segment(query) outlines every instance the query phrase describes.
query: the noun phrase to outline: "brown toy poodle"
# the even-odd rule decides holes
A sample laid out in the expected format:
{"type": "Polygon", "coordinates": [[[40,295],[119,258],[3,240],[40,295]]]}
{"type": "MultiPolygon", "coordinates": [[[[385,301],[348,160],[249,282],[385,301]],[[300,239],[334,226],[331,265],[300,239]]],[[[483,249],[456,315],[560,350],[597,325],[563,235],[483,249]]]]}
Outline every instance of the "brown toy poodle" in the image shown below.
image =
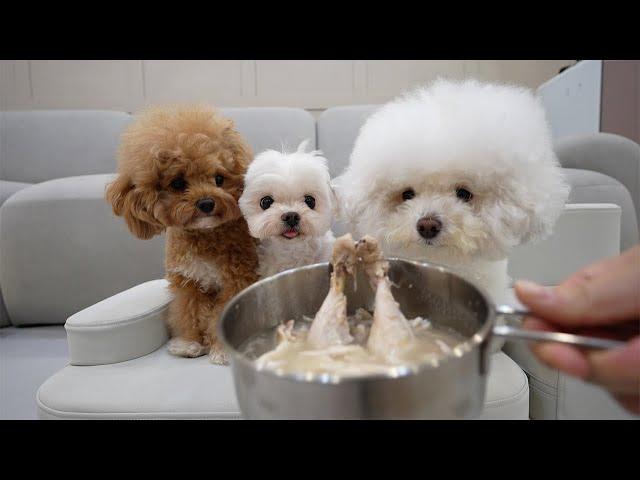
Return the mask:
{"type": "Polygon", "coordinates": [[[223,347],[216,338],[216,323],[223,307],[238,292],[257,280],[258,261],[255,241],[251,236],[237,203],[243,189],[245,171],[252,158],[250,148],[234,128],[232,121],[219,116],[213,108],[199,105],[156,107],[140,114],[123,134],[119,154],[118,177],[107,188],[107,197],[116,215],[124,217],[131,232],[139,238],[148,239],[166,230],[166,276],[174,297],[169,309],[168,320],[172,335],[168,350],[175,355],[195,358],[209,352],[211,362],[225,364],[226,358],[223,347]]]}

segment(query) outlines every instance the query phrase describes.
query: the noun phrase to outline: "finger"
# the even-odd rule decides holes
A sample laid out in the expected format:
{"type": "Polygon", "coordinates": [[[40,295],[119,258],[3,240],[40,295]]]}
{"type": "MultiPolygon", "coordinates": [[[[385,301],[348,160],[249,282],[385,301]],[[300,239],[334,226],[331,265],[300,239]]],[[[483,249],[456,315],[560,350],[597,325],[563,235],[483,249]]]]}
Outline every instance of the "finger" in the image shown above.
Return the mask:
{"type": "Polygon", "coordinates": [[[603,385],[611,391],[615,393],[630,395],[636,395],[640,394],[640,337],[637,337],[623,346],[618,348],[604,351],[590,351],[588,354],[588,359],[590,366],[590,374],[588,378],[589,381],[603,385]]]}
{"type": "Polygon", "coordinates": [[[640,315],[640,245],[621,256],[594,264],[573,275],[556,287],[544,287],[528,281],[517,281],[514,287],[518,298],[533,314],[552,322],[567,326],[588,325],[601,325],[617,323],[622,320],[637,319],[640,315]]]}
{"type": "Polygon", "coordinates": [[[528,316],[523,320],[522,324],[522,328],[526,330],[531,330],[548,331],[550,332],[557,331],[557,326],[555,327],[551,324],[537,318],[528,316]]]}
{"type": "Polygon", "coordinates": [[[538,359],[551,368],[556,369],[575,377],[582,379],[586,379],[590,374],[590,366],[587,357],[578,349],[572,346],[557,343],[545,342],[530,345],[531,350],[538,359]]]}
{"type": "Polygon", "coordinates": [[[553,332],[564,331],[578,335],[603,338],[606,339],[627,341],[639,335],[640,334],[638,322],[631,322],[603,327],[591,327],[569,328],[543,321],[534,317],[528,316],[522,321],[522,329],[553,332]]]}
{"type": "MultiPolygon", "coordinates": [[[[567,373],[580,378],[586,378],[589,373],[589,366],[588,361],[579,349],[566,345],[550,342],[530,342],[530,348],[534,354],[544,363],[550,367],[567,373]]],[[[522,325],[523,330],[532,330],[554,332],[559,329],[555,326],[544,321],[533,317],[526,317],[522,325]]]]}

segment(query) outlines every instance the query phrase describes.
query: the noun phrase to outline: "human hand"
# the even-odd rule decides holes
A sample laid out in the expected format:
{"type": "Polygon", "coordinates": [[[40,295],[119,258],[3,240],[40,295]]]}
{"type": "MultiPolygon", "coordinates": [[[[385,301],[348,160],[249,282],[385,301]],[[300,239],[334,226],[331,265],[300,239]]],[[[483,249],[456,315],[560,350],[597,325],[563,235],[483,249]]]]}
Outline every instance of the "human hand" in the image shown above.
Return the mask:
{"type": "Polygon", "coordinates": [[[610,350],[589,350],[567,345],[546,342],[532,345],[531,349],[540,360],[551,367],[606,388],[624,408],[636,414],[640,413],[640,244],[618,256],[595,263],[574,274],[556,287],[544,287],[528,281],[517,281],[514,289],[520,302],[530,310],[531,314],[522,324],[525,329],[553,331],[569,331],[573,333],[625,340],[626,346],[610,350]]]}

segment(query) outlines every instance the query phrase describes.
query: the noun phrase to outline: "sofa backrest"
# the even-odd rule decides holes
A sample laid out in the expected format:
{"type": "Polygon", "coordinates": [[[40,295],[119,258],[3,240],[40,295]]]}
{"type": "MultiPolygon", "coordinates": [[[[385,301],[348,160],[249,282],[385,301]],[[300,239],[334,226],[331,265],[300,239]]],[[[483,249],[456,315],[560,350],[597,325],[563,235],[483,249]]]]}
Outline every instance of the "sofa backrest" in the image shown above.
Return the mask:
{"type": "MultiPolygon", "coordinates": [[[[134,119],[129,113],[112,111],[74,111],[53,110],[49,111],[0,111],[0,179],[16,182],[37,183],[48,180],[72,176],[116,172],[116,153],[122,131],[134,119]]],[[[290,108],[221,108],[220,113],[234,120],[238,130],[248,141],[255,153],[268,149],[295,149],[302,140],[310,139],[310,148],[316,148],[316,130],[314,117],[304,109],[290,108]]]]}
{"type": "Polygon", "coordinates": [[[561,164],[566,168],[580,169],[599,172],[615,179],[626,187],[635,205],[637,223],[640,225],[640,145],[629,139],[616,134],[604,133],[592,133],[563,137],[556,142],[555,149],[561,164]]]}
{"type": "Polygon", "coordinates": [[[350,156],[361,127],[367,119],[380,105],[361,105],[359,106],[345,106],[329,108],[320,115],[317,121],[317,137],[318,147],[324,154],[328,161],[332,178],[336,177],[342,173],[348,164],[350,156]]]}
{"type": "Polygon", "coordinates": [[[252,107],[248,108],[220,108],[220,113],[234,121],[236,128],[252,147],[253,153],[257,154],[266,149],[294,151],[303,140],[310,140],[307,149],[316,148],[316,129],[315,120],[311,114],[305,110],[297,108],[269,107],[252,107]]]}
{"type": "Polygon", "coordinates": [[[62,177],[114,172],[116,167],[116,152],[121,132],[132,119],[128,113],[113,111],[76,111],[52,110],[50,111],[8,111],[0,112],[0,179],[18,182],[35,183],[62,177]]]}

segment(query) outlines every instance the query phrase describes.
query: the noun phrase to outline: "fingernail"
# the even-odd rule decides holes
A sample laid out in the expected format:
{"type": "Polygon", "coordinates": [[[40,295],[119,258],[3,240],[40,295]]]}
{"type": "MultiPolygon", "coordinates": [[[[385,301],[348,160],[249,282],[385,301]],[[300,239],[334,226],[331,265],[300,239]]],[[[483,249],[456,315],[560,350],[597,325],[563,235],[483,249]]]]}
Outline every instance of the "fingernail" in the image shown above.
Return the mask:
{"type": "Polygon", "coordinates": [[[529,296],[534,297],[538,299],[547,301],[553,299],[553,289],[550,287],[546,287],[530,281],[526,280],[520,280],[516,282],[517,288],[523,293],[529,296]]]}

